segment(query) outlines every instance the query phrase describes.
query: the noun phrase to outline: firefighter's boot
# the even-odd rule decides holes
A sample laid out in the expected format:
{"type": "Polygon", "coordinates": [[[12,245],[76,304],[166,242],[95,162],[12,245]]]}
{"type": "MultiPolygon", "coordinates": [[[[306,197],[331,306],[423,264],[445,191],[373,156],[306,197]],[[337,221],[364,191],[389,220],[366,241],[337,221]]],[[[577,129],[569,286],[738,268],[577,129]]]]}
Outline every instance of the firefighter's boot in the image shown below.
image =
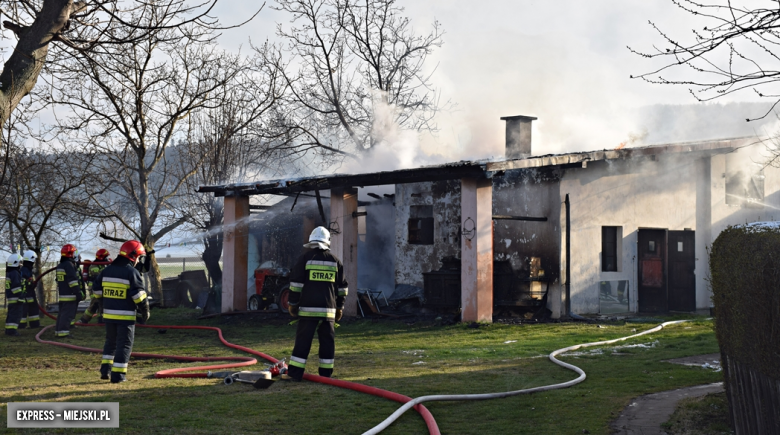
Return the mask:
{"type": "Polygon", "coordinates": [[[109,363],[102,363],[100,369],[101,379],[104,380],[108,380],[111,372],[111,364],[109,363]]]}
{"type": "Polygon", "coordinates": [[[124,373],[115,372],[111,372],[110,378],[110,382],[113,383],[119,383],[127,381],[126,376],[124,373]]]}

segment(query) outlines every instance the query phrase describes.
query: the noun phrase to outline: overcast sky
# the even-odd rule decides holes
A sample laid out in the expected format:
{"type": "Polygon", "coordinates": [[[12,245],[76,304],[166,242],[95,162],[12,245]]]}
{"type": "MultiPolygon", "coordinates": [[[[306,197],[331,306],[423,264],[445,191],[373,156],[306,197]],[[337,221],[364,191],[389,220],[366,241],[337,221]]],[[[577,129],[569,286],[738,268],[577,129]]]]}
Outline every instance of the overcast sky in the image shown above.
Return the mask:
{"type": "MultiPolygon", "coordinates": [[[[456,109],[439,114],[437,121],[440,131],[436,137],[422,137],[416,163],[427,163],[426,154],[441,154],[448,160],[464,158],[483,158],[503,155],[504,122],[499,120],[500,116],[521,115],[536,116],[533,154],[613,148],[633,137],[642,137],[635,145],[750,135],[762,130],[764,122],[747,124],[744,118],[756,116],[761,109],[755,105],[725,103],[756,101],[747,93],[706,106],[696,102],[685,87],[652,85],[628,76],[649,71],[654,65],[652,61],[630,53],[626,45],[645,51],[663,42],[647,22],[651,20],[674,37],[691,36],[691,26],[704,26],[666,0],[398,0],[418,30],[427,31],[434,20],[438,20],[445,31],[444,46],[431,58],[431,65],[438,65],[433,77],[434,84],[441,90],[443,99],[457,104],[456,109]]],[[[288,19],[267,7],[250,25],[225,35],[222,44],[233,49],[250,38],[257,43],[274,36],[275,22],[288,19]]],[[[225,23],[233,23],[251,14],[250,1],[222,0],[216,15],[225,23]]]]}

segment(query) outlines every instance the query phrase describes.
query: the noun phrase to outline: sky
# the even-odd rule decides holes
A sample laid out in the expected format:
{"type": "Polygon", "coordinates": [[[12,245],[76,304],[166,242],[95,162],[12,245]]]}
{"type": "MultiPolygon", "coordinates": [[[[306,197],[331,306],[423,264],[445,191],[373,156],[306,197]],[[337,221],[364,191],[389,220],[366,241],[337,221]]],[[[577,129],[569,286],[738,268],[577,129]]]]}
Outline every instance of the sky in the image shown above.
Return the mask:
{"type": "MultiPolygon", "coordinates": [[[[442,101],[455,103],[453,109],[440,112],[437,116],[438,134],[415,137],[416,143],[399,145],[397,149],[414,155],[394,162],[382,158],[380,164],[347,166],[345,172],[389,169],[464,159],[499,158],[504,154],[504,123],[501,116],[523,115],[539,117],[534,123],[533,155],[614,148],[627,141],[629,146],[752,135],[772,130],[777,122],[775,116],[759,122],[746,123],[745,118],[757,116],[765,106],[748,92],[707,104],[698,103],[684,87],[655,85],[629,77],[649,71],[659,63],[631,53],[626,46],[647,52],[663,41],[647,21],[652,21],[675,38],[688,38],[692,26],[700,28],[707,24],[681,11],[669,0],[480,0],[397,0],[420,33],[429,31],[435,19],[445,31],[444,44],[430,59],[430,66],[435,68],[431,82],[441,91],[442,101]]],[[[269,2],[257,18],[243,28],[227,32],[220,42],[225,48],[236,49],[250,39],[255,43],[274,38],[275,22],[285,22],[288,18],[271,9],[273,2],[269,2]]],[[[251,1],[221,0],[215,14],[225,24],[238,22],[252,13],[251,1]]]]}
{"type": "MultiPolygon", "coordinates": [[[[451,102],[453,107],[436,115],[437,134],[395,133],[397,140],[376,151],[369,160],[341,166],[337,172],[354,173],[396,169],[461,160],[502,158],[504,146],[504,123],[499,117],[518,115],[535,116],[532,153],[538,155],[614,148],[623,143],[633,146],[772,133],[780,125],[774,115],[760,122],[746,123],[745,118],[758,116],[766,106],[747,91],[712,103],[698,103],[685,87],[653,85],[629,76],[649,72],[660,64],[631,53],[626,46],[648,52],[663,41],[648,22],[652,21],[674,38],[689,38],[692,27],[700,28],[707,24],[679,10],[670,0],[398,0],[418,33],[427,33],[436,19],[444,30],[444,45],[429,58],[433,84],[441,93],[441,102],[451,102]]],[[[249,52],[249,40],[256,44],[275,39],[276,22],[287,22],[290,18],[272,9],[271,0],[253,21],[239,28],[225,31],[218,43],[227,50],[249,52]]],[[[213,14],[226,26],[240,23],[256,11],[258,3],[244,0],[220,0],[213,14]]]]}

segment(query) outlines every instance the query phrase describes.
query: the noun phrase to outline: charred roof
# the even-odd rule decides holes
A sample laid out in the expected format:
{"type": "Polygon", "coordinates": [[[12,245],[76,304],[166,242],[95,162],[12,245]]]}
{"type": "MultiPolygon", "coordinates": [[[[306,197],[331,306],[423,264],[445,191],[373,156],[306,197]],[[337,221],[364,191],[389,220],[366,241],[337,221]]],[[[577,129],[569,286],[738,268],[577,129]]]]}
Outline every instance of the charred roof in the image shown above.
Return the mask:
{"type": "Polygon", "coordinates": [[[675,153],[719,154],[732,152],[736,149],[756,143],[757,138],[737,138],[729,139],[679,143],[630,148],[535,156],[499,161],[463,161],[434,166],[360,174],[336,174],[285,179],[263,180],[255,182],[200,186],[196,192],[212,193],[216,196],[243,196],[263,194],[272,194],[281,195],[344,188],[399,184],[469,178],[491,177],[495,172],[551,167],[569,167],[590,161],[644,158],[675,153]]]}

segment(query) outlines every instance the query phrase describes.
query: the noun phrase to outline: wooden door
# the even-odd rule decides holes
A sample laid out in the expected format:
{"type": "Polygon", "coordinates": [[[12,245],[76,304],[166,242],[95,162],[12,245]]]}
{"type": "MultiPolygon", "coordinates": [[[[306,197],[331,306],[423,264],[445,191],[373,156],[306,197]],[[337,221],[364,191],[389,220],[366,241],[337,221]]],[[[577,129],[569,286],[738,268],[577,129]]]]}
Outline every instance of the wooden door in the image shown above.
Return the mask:
{"type": "Polygon", "coordinates": [[[651,313],[663,313],[668,311],[666,256],[666,230],[657,230],[639,229],[638,234],[638,308],[640,312],[651,313]]]}
{"type": "Polygon", "coordinates": [[[695,231],[668,231],[668,262],[669,266],[668,285],[668,307],[670,311],[677,311],[692,312],[696,310],[696,289],[695,266],[695,231]]]}

